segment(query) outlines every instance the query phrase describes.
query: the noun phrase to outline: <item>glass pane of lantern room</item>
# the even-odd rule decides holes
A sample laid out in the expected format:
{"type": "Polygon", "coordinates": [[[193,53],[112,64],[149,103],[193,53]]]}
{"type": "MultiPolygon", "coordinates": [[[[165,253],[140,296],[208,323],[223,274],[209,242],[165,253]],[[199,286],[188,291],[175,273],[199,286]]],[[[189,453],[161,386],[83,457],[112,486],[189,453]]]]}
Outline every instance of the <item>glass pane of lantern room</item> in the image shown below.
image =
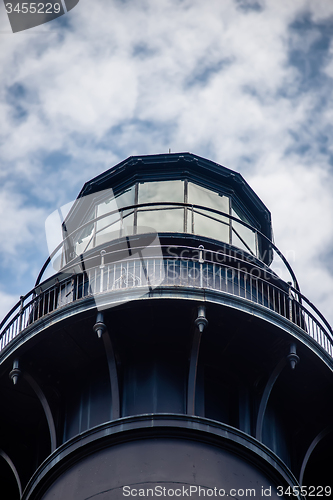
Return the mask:
{"type": "MultiPolygon", "coordinates": [[[[74,247],[74,252],[79,255],[92,248],[94,243],[93,238],[94,240],[94,223],[89,224],[81,231],[75,236],[74,247]]],[[[93,211],[90,215],[88,220],[94,218],[93,211]]]]}
{"type": "Polygon", "coordinates": [[[139,196],[138,203],[140,204],[144,203],[161,202],[184,202],[184,182],[180,180],[174,180],[172,181],[148,182],[139,184],[139,196]]]}
{"type": "MultiPolygon", "coordinates": [[[[255,255],[256,253],[256,237],[255,232],[240,223],[233,220],[232,223],[233,230],[232,231],[232,244],[246,251],[255,255]]],[[[245,217],[241,215],[232,208],[232,215],[244,221],[244,222],[248,222],[245,217]]]]}
{"type": "Polygon", "coordinates": [[[121,209],[127,206],[130,206],[135,204],[135,186],[131,186],[130,188],[115,196],[116,202],[119,209],[121,209]]]}
{"type": "MultiPolygon", "coordinates": [[[[158,232],[183,232],[184,220],[184,208],[174,208],[164,207],[150,207],[139,209],[137,216],[137,232],[146,232],[145,227],[149,227],[158,232]]],[[[139,185],[139,189],[138,204],[158,202],[184,202],[184,182],[180,180],[172,181],[148,182],[139,185]]]]}
{"type": "MultiPolygon", "coordinates": [[[[220,195],[216,192],[209,190],[205,188],[189,182],[188,185],[188,203],[200,205],[220,211],[229,214],[229,197],[222,195],[220,195]]],[[[228,218],[223,218],[224,222],[228,222],[228,218]]],[[[217,215],[211,214],[215,216],[217,215]]]]}
{"type": "MultiPolygon", "coordinates": [[[[198,213],[194,212],[194,234],[204,236],[221,241],[229,243],[229,224],[215,220],[213,220],[206,216],[211,214],[207,212],[207,215],[204,215],[203,212],[198,213]]],[[[188,214],[191,219],[192,214],[191,210],[188,210],[188,214]]],[[[188,225],[189,229],[192,225],[188,225]]],[[[218,215],[215,217],[218,218],[218,215]]]]}
{"type": "Polygon", "coordinates": [[[255,234],[249,229],[242,226],[237,222],[233,221],[232,238],[232,245],[233,245],[241,249],[250,254],[254,255],[256,254],[255,241],[255,234]]]}
{"type": "Polygon", "coordinates": [[[133,205],[135,201],[134,200],[135,187],[133,185],[131,188],[115,197],[112,195],[97,206],[97,217],[106,215],[96,223],[96,231],[95,246],[99,245],[118,238],[122,236],[125,231],[128,234],[132,234],[133,230],[133,216],[129,213],[134,211],[122,211],[122,207],[133,205]]]}
{"type": "Polygon", "coordinates": [[[147,232],[147,228],[151,228],[155,232],[183,232],[184,218],[184,208],[177,208],[168,210],[161,206],[159,210],[152,210],[152,209],[145,211],[138,210],[137,219],[137,233],[143,233],[147,232]]]}

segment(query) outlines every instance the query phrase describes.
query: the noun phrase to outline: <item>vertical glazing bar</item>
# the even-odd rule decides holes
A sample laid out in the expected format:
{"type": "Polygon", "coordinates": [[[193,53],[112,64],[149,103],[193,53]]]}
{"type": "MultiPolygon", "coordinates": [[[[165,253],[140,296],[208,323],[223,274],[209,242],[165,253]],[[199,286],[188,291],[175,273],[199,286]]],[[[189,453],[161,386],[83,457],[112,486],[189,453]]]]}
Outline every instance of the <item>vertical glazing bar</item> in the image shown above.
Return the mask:
{"type": "Polygon", "coordinates": [[[259,258],[260,258],[259,250],[259,246],[258,233],[256,229],[255,234],[255,241],[256,257],[259,258]]]}
{"type": "MultiPolygon", "coordinates": [[[[93,244],[93,248],[95,248],[96,244],[96,239],[97,227],[97,223],[95,219],[93,227],[93,238],[92,242],[93,244]]],[[[98,212],[98,207],[96,204],[95,209],[95,211],[94,216],[96,220],[98,212]]]]}
{"type": "MultiPolygon", "coordinates": [[[[185,179],[184,184],[184,203],[188,204],[188,181],[189,180],[185,179]]],[[[184,208],[184,226],[183,224],[184,229],[184,233],[187,233],[187,212],[188,210],[186,206],[184,208]]]]}
{"type": "Polygon", "coordinates": [[[191,230],[192,234],[196,234],[194,232],[195,227],[194,229],[194,209],[192,204],[191,215],[191,230]]]}
{"type": "MultiPolygon", "coordinates": [[[[138,208],[136,208],[134,209],[133,226],[134,224],[133,230],[133,234],[137,234],[137,224],[138,212],[138,208]]],[[[135,205],[139,205],[138,204],[139,186],[138,181],[135,185],[135,199],[134,201],[135,205]]]]}
{"type": "MultiPolygon", "coordinates": [[[[229,216],[229,243],[231,246],[232,242],[232,220],[229,216]]],[[[231,197],[229,197],[229,215],[232,215],[232,204],[231,197]]]]}

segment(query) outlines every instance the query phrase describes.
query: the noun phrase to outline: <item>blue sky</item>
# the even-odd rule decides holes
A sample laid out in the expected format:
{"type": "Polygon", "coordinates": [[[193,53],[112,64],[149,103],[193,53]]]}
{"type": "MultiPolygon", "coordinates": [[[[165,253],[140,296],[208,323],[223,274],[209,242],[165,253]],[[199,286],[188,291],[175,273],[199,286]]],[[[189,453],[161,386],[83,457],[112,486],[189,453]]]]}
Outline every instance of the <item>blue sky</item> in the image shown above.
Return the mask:
{"type": "Polygon", "coordinates": [[[46,217],[58,207],[75,198],[85,181],[131,155],[187,151],[203,156],[241,173],[271,211],[276,244],[290,259],[303,292],[333,321],[333,148],[332,144],[333,102],[333,2],[328,0],[184,0],[81,0],[73,10],[61,18],[24,32],[12,34],[3,5],[0,1],[0,314],[4,316],[20,295],[30,291],[47,254],[44,226],[46,217]]]}

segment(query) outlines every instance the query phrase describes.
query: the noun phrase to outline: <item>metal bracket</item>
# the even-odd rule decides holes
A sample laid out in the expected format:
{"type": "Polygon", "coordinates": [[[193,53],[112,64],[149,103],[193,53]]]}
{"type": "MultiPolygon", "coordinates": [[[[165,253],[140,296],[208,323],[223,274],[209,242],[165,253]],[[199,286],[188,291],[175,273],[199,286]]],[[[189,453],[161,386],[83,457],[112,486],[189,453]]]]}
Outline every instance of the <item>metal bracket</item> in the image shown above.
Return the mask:
{"type": "Polygon", "coordinates": [[[20,478],[16,468],[14,464],[8,455],[1,449],[0,450],[0,454],[8,464],[12,471],[15,477],[19,491],[20,499],[22,496],[22,488],[20,478]]]}
{"type": "Polygon", "coordinates": [[[282,371],[288,360],[290,363],[292,369],[294,369],[296,365],[299,361],[299,358],[296,353],[296,344],[292,343],[290,347],[290,352],[288,356],[280,361],[275,368],[271,374],[266,385],[260,402],[257,419],[255,438],[262,442],[262,436],[263,422],[267,405],[271,392],[276,381],[282,371]]]}
{"type": "Polygon", "coordinates": [[[328,434],[333,430],[332,426],[328,426],[315,437],[307,450],[302,463],[300,471],[299,480],[299,484],[302,486],[305,469],[309,459],[314,449],[321,440],[328,434]]]}
{"type": "Polygon", "coordinates": [[[195,415],[195,399],[196,383],[198,363],[200,343],[201,341],[201,336],[204,329],[208,325],[208,321],[206,318],[206,310],[205,306],[198,306],[198,315],[195,321],[196,328],[193,337],[190,359],[188,379],[187,396],[187,415],[195,415]]]}
{"type": "Polygon", "coordinates": [[[96,332],[99,338],[102,338],[107,359],[109,374],[111,392],[112,406],[112,420],[120,418],[120,403],[119,386],[116,362],[114,351],[111,339],[108,331],[106,326],[104,322],[104,317],[102,312],[98,312],[95,325],[93,327],[93,331],[96,332]]]}
{"type": "Polygon", "coordinates": [[[13,368],[9,374],[10,379],[12,380],[14,385],[16,385],[19,378],[22,377],[31,387],[37,396],[43,408],[45,416],[47,420],[49,430],[51,445],[51,453],[57,448],[56,437],[56,431],[53,416],[49,405],[46,397],[44,393],[39,385],[35,379],[26,371],[22,372],[19,367],[19,361],[15,360],[13,363],[13,368]]]}

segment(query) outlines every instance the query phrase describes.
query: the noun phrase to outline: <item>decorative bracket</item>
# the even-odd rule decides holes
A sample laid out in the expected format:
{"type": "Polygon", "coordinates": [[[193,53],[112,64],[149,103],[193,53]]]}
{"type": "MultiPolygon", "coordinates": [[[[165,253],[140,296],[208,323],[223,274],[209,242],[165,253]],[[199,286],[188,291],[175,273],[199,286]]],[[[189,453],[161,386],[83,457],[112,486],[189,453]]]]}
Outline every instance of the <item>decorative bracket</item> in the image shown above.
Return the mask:
{"type": "Polygon", "coordinates": [[[276,381],[286,364],[288,359],[290,363],[291,369],[294,369],[296,365],[299,361],[299,358],[296,353],[296,344],[293,342],[290,346],[290,351],[287,357],[282,359],[276,366],[269,378],[266,385],[260,402],[257,419],[255,438],[262,442],[262,436],[263,424],[265,413],[270,395],[274,385],[276,381]]]}
{"type": "Polygon", "coordinates": [[[195,321],[196,328],[193,337],[192,346],[190,356],[189,372],[188,376],[187,399],[187,415],[195,415],[195,397],[196,383],[198,363],[200,345],[202,332],[206,328],[208,324],[208,320],[206,318],[206,310],[205,306],[198,306],[198,315],[195,321]]]}
{"type": "Polygon", "coordinates": [[[302,486],[305,469],[309,459],[314,449],[321,440],[328,434],[332,431],[332,426],[328,426],[315,437],[307,450],[302,463],[300,473],[299,480],[299,484],[302,486]]]}
{"type": "Polygon", "coordinates": [[[20,478],[16,468],[14,464],[10,458],[4,451],[0,449],[0,454],[8,464],[12,471],[15,477],[17,484],[19,492],[20,498],[22,497],[22,488],[20,478]]]}
{"type": "Polygon", "coordinates": [[[19,367],[19,361],[15,360],[13,363],[13,368],[9,374],[10,379],[12,380],[14,385],[16,385],[19,378],[22,377],[31,387],[37,396],[43,408],[45,416],[47,420],[50,435],[51,447],[51,453],[55,450],[57,446],[56,439],[56,431],[53,416],[49,405],[46,397],[41,388],[35,379],[28,373],[26,371],[22,372],[19,367]]]}
{"type": "Polygon", "coordinates": [[[112,407],[112,420],[120,418],[120,405],[119,386],[117,370],[116,361],[113,347],[111,339],[104,321],[103,312],[98,312],[95,325],[93,326],[93,330],[103,341],[106,354],[109,372],[110,385],[111,389],[112,407]]]}

